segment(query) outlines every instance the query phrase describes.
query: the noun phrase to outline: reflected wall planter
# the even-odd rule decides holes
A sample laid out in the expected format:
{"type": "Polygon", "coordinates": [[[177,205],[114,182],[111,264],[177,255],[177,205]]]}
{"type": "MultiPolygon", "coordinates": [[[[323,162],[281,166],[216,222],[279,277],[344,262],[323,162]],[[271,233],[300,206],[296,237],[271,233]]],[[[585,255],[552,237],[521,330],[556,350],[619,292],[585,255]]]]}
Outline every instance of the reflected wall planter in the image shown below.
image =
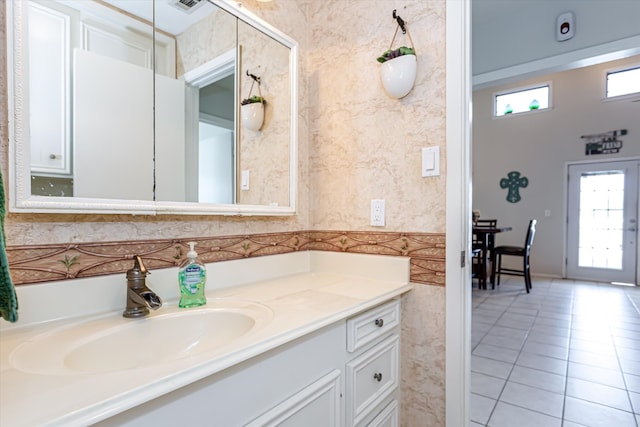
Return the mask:
{"type": "Polygon", "coordinates": [[[247,104],[241,106],[241,118],[242,126],[247,129],[254,131],[259,131],[263,124],[264,118],[264,103],[260,102],[253,103],[247,104]]]}
{"type": "Polygon", "coordinates": [[[410,54],[396,57],[381,64],[381,78],[384,89],[390,97],[397,98],[401,98],[407,95],[412,89],[415,82],[417,65],[416,55],[410,54]]]}

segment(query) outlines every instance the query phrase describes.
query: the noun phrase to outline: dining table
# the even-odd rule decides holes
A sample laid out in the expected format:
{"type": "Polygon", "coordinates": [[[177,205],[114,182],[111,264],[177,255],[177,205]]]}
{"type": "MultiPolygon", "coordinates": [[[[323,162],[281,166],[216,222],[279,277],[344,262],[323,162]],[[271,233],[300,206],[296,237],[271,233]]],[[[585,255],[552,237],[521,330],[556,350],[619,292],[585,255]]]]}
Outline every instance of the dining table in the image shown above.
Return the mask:
{"type": "Polygon", "coordinates": [[[493,267],[496,261],[494,252],[495,242],[495,235],[499,233],[511,231],[513,227],[497,227],[499,226],[492,227],[475,225],[471,228],[474,235],[474,241],[480,244],[481,253],[480,268],[480,288],[486,289],[487,269],[489,265],[492,267],[489,279],[493,290],[495,287],[495,270],[493,267]]]}

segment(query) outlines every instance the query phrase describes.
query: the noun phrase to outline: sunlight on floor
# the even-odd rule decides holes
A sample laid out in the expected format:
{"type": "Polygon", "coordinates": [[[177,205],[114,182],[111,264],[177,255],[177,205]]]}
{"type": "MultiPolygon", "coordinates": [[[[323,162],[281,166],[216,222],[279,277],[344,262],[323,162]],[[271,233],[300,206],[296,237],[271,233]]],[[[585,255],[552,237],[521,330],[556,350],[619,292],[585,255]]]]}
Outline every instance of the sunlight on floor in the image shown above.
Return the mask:
{"type": "Polygon", "coordinates": [[[472,294],[471,426],[595,426],[638,427],[640,423],[640,288],[579,281],[534,278],[531,293],[526,295],[522,278],[512,277],[494,290],[477,290],[475,284],[472,294]]]}

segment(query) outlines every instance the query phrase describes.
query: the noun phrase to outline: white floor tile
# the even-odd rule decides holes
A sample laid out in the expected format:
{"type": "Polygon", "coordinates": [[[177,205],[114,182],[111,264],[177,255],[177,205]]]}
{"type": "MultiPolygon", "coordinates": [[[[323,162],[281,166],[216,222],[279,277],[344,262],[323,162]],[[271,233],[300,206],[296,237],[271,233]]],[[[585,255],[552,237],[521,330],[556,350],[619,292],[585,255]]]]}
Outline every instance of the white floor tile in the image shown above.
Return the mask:
{"type": "Polygon", "coordinates": [[[624,389],[625,385],[621,371],[596,367],[577,363],[569,362],[568,376],[570,377],[598,383],[618,388],[624,389]]]}
{"type": "Polygon", "coordinates": [[[503,390],[506,380],[471,371],[470,384],[471,382],[471,392],[480,395],[497,400],[503,390]]]}
{"type": "Polygon", "coordinates": [[[631,407],[627,391],[623,389],[616,388],[588,381],[572,378],[568,378],[567,384],[566,395],[580,399],[623,410],[631,412],[631,407]]]}
{"type": "MultiPolygon", "coordinates": [[[[622,358],[620,360],[621,367],[623,372],[626,373],[634,375],[639,375],[640,377],[640,361],[630,359],[622,358]]],[[[637,351],[640,353],[640,350],[637,351]]]]}
{"type": "Polygon", "coordinates": [[[629,397],[631,401],[633,409],[633,413],[640,414],[640,393],[629,392],[629,397]]]}
{"type": "Polygon", "coordinates": [[[566,375],[567,361],[562,360],[530,353],[522,352],[519,357],[516,363],[518,365],[553,373],[560,375],[566,375]]]}
{"type": "Polygon", "coordinates": [[[561,418],[562,414],[564,395],[550,392],[548,391],[508,381],[499,400],[508,403],[548,415],[555,417],[561,418]]]}
{"type": "Polygon", "coordinates": [[[571,349],[569,352],[569,361],[572,362],[594,366],[602,368],[618,370],[620,367],[618,360],[615,353],[607,354],[594,353],[586,351],[571,349]]]}
{"type": "Polygon", "coordinates": [[[568,350],[566,347],[556,346],[550,344],[538,343],[534,341],[527,341],[523,347],[522,351],[526,352],[555,358],[564,360],[568,360],[568,350]]]}
{"type": "Polygon", "coordinates": [[[488,334],[488,335],[520,339],[524,340],[528,334],[528,330],[524,330],[506,327],[496,325],[496,326],[492,327],[488,334]]]}
{"type": "Polygon", "coordinates": [[[564,337],[552,335],[548,335],[543,333],[530,332],[527,338],[527,341],[539,342],[540,343],[558,346],[564,347],[568,347],[570,341],[568,337],[564,337]]]}
{"type": "Polygon", "coordinates": [[[513,427],[515,422],[518,427],[561,427],[561,419],[553,417],[516,406],[502,402],[498,402],[489,422],[487,426],[496,427],[513,427]]]}
{"type": "Polygon", "coordinates": [[[519,351],[491,345],[481,343],[475,347],[472,353],[474,355],[502,361],[514,364],[519,354],[519,351]]]}
{"type": "Polygon", "coordinates": [[[629,374],[623,374],[625,381],[626,386],[628,390],[633,392],[640,393],[640,376],[633,375],[629,374]]]}
{"type": "Polygon", "coordinates": [[[471,421],[474,421],[484,425],[486,424],[494,408],[496,401],[492,399],[472,393],[471,395],[470,408],[470,415],[471,421]]]}
{"type": "Polygon", "coordinates": [[[502,285],[494,290],[472,291],[473,321],[472,389],[476,422],[485,425],[486,407],[494,408],[487,425],[517,427],[535,426],[592,427],[640,427],[640,297],[640,288],[620,287],[602,283],[557,279],[535,279],[531,294],[525,294],[521,278],[504,276],[502,285]]]}
{"type": "Polygon", "coordinates": [[[513,367],[513,364],[495,360],[472,355],[471,358],[471,371],[504,379],[507,379],[513,367]]]}
{"type": "Polygon", "coordinates": [[[564,375],[560,375],[516,365],[511,373],[509,380],[510,381],[519,383],[549,391],[562,394],[565,390],[566,377],[564,375]]]}
{"type": "Polygon", "coordinates": [[[511,337],[497,336],[488,334],[482,339],[481,343],[505,348],[515,350],[520,350],[524,344],[525,339],[524,337],[520,338],[511,337]]]}
{"type": "Polygon", "coordinates": [[[636,422],[632,413],[623,411],[594,403],[570,397],[566,397],[565,405],[564,418],[567,420],[587,425],[591,427],[637,427],[636,422]]]}
{"type": "Polygon", "coordinates": [[[572,349],[602,354],[615,355],[615,348],[611,345],[605,345],[596,341],[583,340],[572,337],[569,343],[570,350],[572,349]]]}

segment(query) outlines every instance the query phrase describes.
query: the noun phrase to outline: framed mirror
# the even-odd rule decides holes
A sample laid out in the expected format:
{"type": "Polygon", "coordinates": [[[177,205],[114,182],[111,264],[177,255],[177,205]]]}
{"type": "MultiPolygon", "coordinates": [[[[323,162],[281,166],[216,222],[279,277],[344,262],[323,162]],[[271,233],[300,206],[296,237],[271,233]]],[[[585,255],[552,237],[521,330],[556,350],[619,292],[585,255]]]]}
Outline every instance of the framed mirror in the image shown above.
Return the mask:
{"type": "Polygon", "coordinates": [[[10,132],[10,211],[19,212],[220,214],[225,215],[295,215],[297,145],[297,43],[244,9],[223,1],[148,0],[135,2],[124,0],[32,0],[7,3],[7,24],[10,132]],[[241,100],[252,92],[260,93],[265,100],[262,125],[257,129],[241,126],[241,100]]]}

